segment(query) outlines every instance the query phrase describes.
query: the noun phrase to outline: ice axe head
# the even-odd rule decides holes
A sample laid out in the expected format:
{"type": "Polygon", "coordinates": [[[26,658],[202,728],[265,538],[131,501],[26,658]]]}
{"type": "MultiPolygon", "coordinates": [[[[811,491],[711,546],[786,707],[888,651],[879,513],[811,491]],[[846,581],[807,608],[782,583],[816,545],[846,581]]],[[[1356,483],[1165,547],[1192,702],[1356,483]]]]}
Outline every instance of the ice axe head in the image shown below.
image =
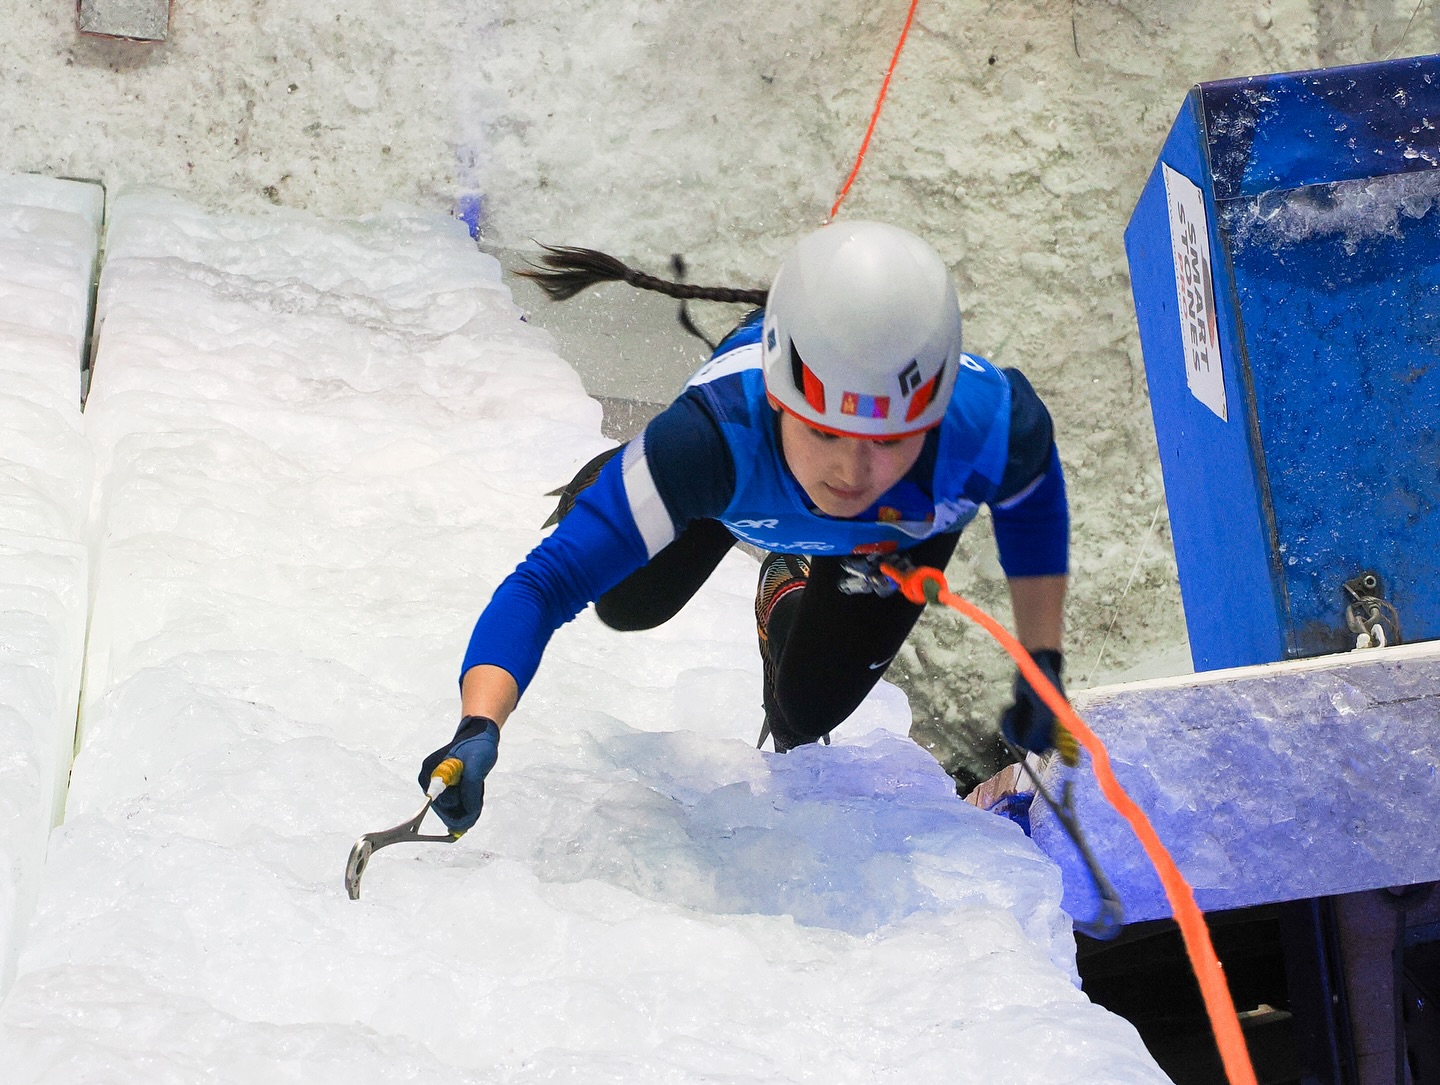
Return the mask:
{"type": "Polygon", "coordinates": [[[352,848],[347,861],[345,876],[345,886],[351,900],[358,900],[360,893],[360,881],[374,849],[370,840],[367,836],[361,838],[352,848]]]}

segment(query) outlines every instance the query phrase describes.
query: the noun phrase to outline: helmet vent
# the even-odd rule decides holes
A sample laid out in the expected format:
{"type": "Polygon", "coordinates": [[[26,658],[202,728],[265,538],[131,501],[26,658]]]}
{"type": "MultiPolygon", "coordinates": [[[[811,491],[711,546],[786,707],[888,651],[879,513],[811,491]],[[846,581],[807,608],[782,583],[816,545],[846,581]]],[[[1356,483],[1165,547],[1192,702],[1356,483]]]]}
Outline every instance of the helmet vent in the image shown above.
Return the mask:
{"type": "Polygon", "coordinates": [[[825,414],[825,392],[823,383],[803,361],[792,339],[790,343],[790,350],[792,377],[795,386],[803,395],[808,405],[819,414],[825,414]]]}

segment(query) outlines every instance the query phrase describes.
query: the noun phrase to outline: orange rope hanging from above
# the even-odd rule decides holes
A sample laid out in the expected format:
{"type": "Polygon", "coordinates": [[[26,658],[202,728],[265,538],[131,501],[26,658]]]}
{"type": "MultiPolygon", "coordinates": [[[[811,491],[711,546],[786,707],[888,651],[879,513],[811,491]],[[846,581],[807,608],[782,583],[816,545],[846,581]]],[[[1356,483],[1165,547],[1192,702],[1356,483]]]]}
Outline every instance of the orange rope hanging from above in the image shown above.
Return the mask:
{"type": "Polygon", "coordinates": [[[1131,826],[1159,875],[1200,988],[1225,1071],[1231,1085],[1256,1085],[1257,1080],[1227,982],[1194,893],[1145,814],[1126,793],[1115,775],[1105,746],[1037,667],[1027,650],[991,616],[950,591],[942,571],[924,566],[904,572],[886,563],[880,569],[899,585],[905,597],[916,604],[941,601],[982,626],[1013,658],[1032,687],[1091,756],[1100,791],[1131,826]]]}
{"type": "Polygon", "coordinates": [[[863,138],[857,157],[834,202],[825,221],[827,224],[834,218],[857,176],[865,157],[895,70],[913,21],[919,0],[911,0],[905,23],[880,89],[871,117],[863,138]]]}

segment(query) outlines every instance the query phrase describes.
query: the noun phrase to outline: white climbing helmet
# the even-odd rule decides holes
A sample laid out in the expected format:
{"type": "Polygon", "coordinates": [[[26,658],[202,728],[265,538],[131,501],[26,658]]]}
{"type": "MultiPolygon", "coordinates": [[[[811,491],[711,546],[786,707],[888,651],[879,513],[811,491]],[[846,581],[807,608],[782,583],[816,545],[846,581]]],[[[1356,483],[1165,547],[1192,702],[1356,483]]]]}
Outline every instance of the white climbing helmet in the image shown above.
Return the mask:
{"type": "Polygon", "coordinates": [[[828,225],[800,240],[784,257],[769,291],[763,327],[763,364],[768,395],[773,404],[817,428],[846,436],[899,437],[927,430],[942,421],[954,384],[961,354],[961,319],[955,287],[947,268],[934,248],[908,231],[882,223],[847,221],[828,225]]]}

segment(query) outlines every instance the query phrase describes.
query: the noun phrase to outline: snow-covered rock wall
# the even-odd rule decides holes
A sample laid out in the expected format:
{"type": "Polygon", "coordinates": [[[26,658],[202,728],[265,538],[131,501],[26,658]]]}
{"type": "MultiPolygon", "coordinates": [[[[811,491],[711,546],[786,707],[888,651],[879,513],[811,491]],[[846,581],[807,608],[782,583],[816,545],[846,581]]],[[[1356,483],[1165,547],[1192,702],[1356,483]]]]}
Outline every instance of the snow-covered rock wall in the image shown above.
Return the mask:
{"type": "Polygon", "coordinates": [[[0,176],[0,995],[10,983],[18,947],[35,898],[49,830],[60,820],[73,740],[85,633],[88,556],[84,542],[91,478],[91,455],[80,424],[81,367],[103,202],[98,186],[42,178],[0,176]]]}

